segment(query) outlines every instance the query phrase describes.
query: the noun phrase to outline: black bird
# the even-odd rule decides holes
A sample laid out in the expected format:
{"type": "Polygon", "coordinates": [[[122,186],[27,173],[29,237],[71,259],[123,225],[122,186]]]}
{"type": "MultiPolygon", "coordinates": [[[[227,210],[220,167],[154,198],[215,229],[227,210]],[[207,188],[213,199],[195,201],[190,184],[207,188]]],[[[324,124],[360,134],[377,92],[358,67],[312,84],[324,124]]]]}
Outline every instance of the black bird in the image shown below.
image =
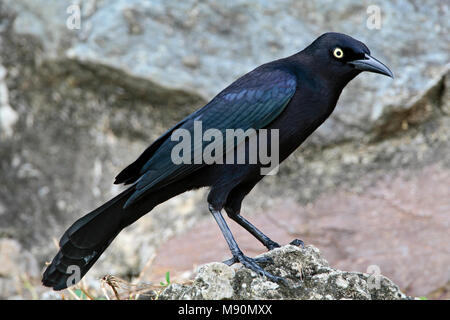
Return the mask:
{"type": "MultiPolygon", "coordinates": [[[[159,204],[186,191],[203,187],[211,187],[207,199],[210,211],[217,222],[231,250],[232,258],[224,262],[230,265],[238,262],[273,281],[284,280],[267,272],[258,264],[262,262],[244,255],[238,246],[221,213],[224,208],[228,216],[248,231],[270,250],[279,246],[240,215],[242,200],[263,177],[260,170],[264,165],[259,159],[257,163],[229,164],[213,163],[175,164],[171,157],[172,150],[177,142],[170,138],[179,128],[193,133],[195,121],[202,121],[203,130],[214,128],[224,133],[226,129],[278,129],[279,161],[283,161],[314,131],[330,116],[344,87],[363,70],[393,77],[392,72],[383,64],[371,56],[368,47],[363,43],[347,35],[336,33],[325,33],[302,51],[291,56],[264,64],[241,77],[217,95],[207,104],[175,125],[153,143],[131,164],[116,176],[115,183],[130,185],[127,189],[101,206],[78,220],[65,232],[60,241],[60,249],[43,275],[43,284],[59,291],[78,282],[87,272],[122,229],[130,225],[159,204]]],[[[249,146],[249,138],[240,144],[236,140],[222,155],[243,145],[249,146]]],[[[245,159],[249,159],[249,149],[244,147],[245,159]]],[[[301,244],[299,240],[293,243],[301,244]]]]}

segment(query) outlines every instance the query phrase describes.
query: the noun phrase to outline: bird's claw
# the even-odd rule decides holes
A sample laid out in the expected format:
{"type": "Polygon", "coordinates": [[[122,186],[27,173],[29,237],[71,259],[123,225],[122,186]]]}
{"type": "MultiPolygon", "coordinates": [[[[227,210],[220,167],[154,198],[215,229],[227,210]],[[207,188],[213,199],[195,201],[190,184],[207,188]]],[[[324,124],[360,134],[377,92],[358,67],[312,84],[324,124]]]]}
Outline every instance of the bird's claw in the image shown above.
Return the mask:
{"type": "MultiPolygon", "coordinates": [[[[271,264],[274,262],[272,258],[268,257],[257,257],[252,259],[258,264],[264,265],[271,264]]],[[[238,258],[237,257],[233,257],[231,258],[221,262],[229,266],[234,265],[232,264],[238,263],[240,262],[238,258]]]]}
{"type": "Polygon", "coordinates": [[[279,283],[287,284],[287,280],[281,277],[276,276],[264,270],[259,264],[259,263],[263,264],[268,263],[273,263],[273,259],[269,257],[263,257],[251,258],[246,256],[242,253],[240,253],[227,260],[222,263],[229,265],[231,265],[237,262],[239,262],[245,267],[253,271],[262,276],[264,276],[271,281],[279,283]]]}
{"type": "MultiPolygon", "coordinates": [[[[268,264],[272,264],[273,263],[273,259],[269,257],[257,257],[255,258],[251,258],[258,264],[264,265],[268,264]]],[[[233,257],[222,262],[225,264],[229,266],[230,266],[236,263],[240,262],[240,261],[237,256],[233,256],[233,257]]],[[[303,249],[305,247],[303,241],[299,239],[294,239],[288,244],[300,247],[303,249]]],[[[271,250],[280,247],[277,243],[273,242],[274,245],[272,249],[268,249],[271,250]]]]}
{"type": "Polygon", "coordinates": [[[270,251],[276,248],[280,248],[281,246],[277,243],[271,240],[269,240],[265,245],[268,249],[270,251]]]}
{"type": "Polygon", "coordinates": [[[293,240],[288,244],[301,247],[302,249],[306,246],[304,246],[304,242],[302,240],[298,239],[295,239],[293,240]]]}
{"type": "Polygon", "coordinates": [[[233,257],[231,258],[226,260],[221,263],[223,263],[229,266],[230,266],[238,262],[238,260],[233,257]]]}

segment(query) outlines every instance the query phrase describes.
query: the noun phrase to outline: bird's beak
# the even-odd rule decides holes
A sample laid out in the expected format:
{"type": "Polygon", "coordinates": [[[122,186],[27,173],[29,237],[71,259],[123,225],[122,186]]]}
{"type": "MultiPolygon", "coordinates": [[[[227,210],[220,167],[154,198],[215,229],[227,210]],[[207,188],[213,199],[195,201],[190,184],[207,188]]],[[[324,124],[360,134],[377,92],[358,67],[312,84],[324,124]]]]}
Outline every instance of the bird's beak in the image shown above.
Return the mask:
{"type": "Polygon", "coordinates": [[[364,58],[359,60],[355,60],[348,62],[349,64],[354,66],[357,70],[372,72],[381,74],[394,78],[394,76],[390,69],[385,65],[381,62],[375,58],[367,54],[366,53],[364,58]]]}

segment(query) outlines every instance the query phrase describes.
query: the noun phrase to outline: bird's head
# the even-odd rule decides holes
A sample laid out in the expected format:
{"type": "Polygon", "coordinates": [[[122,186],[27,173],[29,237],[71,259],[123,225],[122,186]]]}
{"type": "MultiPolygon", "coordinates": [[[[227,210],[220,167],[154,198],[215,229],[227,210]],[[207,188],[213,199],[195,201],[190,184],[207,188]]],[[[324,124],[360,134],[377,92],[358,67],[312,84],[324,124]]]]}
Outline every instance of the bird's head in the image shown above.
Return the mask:
{"type": "Polygon", "coordinates": [[[393,78],[393,74],[389,68],[381,62],[370,55],[370,51],[365,44],[345,34],[329,32],[322,35],[318,38],[310,45],[304,51],[309,57],[315,61],[316,68],[325,71],[328,76],[332,76],[335,80],[342,78],[345,82],[349,81],[363,71],[373,72],[385,75],[393,78]]]}

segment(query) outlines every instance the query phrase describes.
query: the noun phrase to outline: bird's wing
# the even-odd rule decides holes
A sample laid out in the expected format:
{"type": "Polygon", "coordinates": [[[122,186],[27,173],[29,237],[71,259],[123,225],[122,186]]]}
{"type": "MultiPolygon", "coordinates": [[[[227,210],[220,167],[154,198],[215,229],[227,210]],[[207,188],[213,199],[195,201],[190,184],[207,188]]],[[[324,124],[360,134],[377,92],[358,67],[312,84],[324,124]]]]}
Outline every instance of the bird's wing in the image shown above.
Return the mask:
{"type": "MultiPolygon", "coordinates": [[[[147,152],[148,161],[140,167],[140,175],[135,184],[136,191],[130,197],[125,205],[127,207],[149,190],[158,188],[183,178],[206,164],[175,164],[171,159],[172,149],[179,141],[173,141],[168,137],[177,129],[186,129],[193,137],[194,127],[194,121],[202,121],[202,132],[208,129],[218,129],[224,134],[226,129],[241,129],[245,131],[251,128],[256,130],[267,126],[283,111],[295,92],[297,84],[295,75],[281,70],[256,70],[240,78],[220,93],[204,107],[186,118],[171,129],[162,137],[156,141],[157,145],[151,152],[147,152]]],[[[204,147],[208,142],[192,147],[192,155],[195,154],[195,149],[204,147]]],[[[128,181],[123,176],[121,180],[128,181]]],[[[140,164],[144,162],[141,158],[140,164]]]]}
{"type": "Polygon", "coordinates": [[[114,184],[119,184],[123,183],[126,184],[130,184],[135,182],[142,176],[141,171],[143,167],[155,153],[166,140],[170,138],[170,136],[173,132],[187,121],[187,119],[184,119],[168,130],[150,145],[134,162],[129,165],[118,174],[115,179],[114,184]]]}

